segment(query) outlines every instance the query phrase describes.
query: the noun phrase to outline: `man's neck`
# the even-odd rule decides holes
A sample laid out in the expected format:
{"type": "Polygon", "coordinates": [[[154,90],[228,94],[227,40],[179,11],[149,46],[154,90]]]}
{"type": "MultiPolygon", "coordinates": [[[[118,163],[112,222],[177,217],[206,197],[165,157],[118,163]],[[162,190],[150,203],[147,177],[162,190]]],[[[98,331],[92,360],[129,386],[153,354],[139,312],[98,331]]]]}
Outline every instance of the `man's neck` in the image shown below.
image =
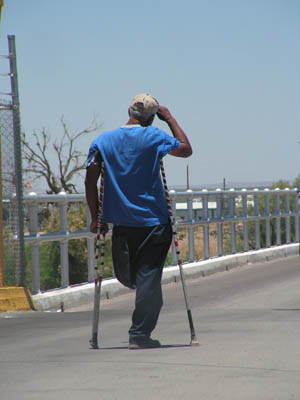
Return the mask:
{"type": "Polygon", "coordinates": [[[133,117],[131,115],[126,125],[141,125],[141,122],[133,117]]]}

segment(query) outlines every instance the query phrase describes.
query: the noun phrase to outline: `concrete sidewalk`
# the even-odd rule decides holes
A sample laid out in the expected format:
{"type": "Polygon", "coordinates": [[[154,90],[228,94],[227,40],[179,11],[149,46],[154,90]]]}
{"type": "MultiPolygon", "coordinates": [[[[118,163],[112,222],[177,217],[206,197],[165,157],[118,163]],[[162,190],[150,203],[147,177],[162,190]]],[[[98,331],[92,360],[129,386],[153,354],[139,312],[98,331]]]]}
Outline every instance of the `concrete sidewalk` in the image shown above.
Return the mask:
{"type": "MultiPolygon", "coordinates": [[[[289,256],[299,254],[299,244],[290,244],[270,248],[216,258],[186,264],[182,265],[187,279],[210,275],[215,273],[250,264],[272,260],[289,256]]],[[[67,310],[69,308],[91,303],[94,295],[94,283],[88,283],[63,289],[59,289],[34,295],[33,300],[36,309],[40,311],[56,311],[62,309],[67,310]]],[[[133,291],[121,285],[116,279],[107,279],[102,282],[101,295],[102,298],[110,298],[133,291]]],[[[162,282],[164,284],[180,280],[180,275],[178,266],[168,267],[164,269],[162,282]]]]}

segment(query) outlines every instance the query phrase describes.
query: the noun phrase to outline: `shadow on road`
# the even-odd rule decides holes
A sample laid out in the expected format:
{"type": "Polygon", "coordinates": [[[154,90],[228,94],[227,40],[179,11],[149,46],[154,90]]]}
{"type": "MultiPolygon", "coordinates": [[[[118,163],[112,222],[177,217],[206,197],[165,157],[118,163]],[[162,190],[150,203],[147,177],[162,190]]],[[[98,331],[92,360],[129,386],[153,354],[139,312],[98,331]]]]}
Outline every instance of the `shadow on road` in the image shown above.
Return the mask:
{"type": "MultiPolygon", "coordinates": [[[[155,348],[141,349],[144,350],[152,350],[163,349],[178,348],[191,347],[190,345],[186,344],[177,344],[173,345],[163,345],[159,348],[155,348]]],[[[124,350],[128,349],[128,346],[118,346],[114,347],[101,347],[98,349],[90,349],[93,350],[124,350]]],[[[141,350],[140,348],[139,350],[141,350]]]]}

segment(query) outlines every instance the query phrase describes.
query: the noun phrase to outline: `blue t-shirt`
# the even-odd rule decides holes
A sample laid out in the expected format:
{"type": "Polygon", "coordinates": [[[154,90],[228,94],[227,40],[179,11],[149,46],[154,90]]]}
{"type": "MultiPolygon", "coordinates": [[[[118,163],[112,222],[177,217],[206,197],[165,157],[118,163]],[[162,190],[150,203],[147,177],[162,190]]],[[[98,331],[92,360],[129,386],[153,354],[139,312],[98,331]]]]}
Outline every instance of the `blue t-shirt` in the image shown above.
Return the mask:
{"type": "Polygon", "coordinates": [[[160,159],[181,144],[180,142],[163,131],[153,126],[143,127],[139,125],[127,125],[112,131],[105,132],[92,142],[88,155],[87,166],[89,166],[96,154],[100,151],[105,167],[103,213],[103,221],[120,225],[137,227],[164,224],[168,222],[168,211],[160,175],[160,159]]]}

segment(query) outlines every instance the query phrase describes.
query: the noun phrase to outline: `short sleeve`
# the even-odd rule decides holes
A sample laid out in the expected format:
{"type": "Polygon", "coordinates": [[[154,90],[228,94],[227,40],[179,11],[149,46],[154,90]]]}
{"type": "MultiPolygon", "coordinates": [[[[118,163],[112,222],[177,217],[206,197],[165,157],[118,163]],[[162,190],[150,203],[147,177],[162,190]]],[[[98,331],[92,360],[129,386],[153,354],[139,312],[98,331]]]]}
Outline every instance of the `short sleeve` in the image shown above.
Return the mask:
{"type": "Polygon", "coordinates": [[[101,162],[101,154],[99,149],[95,142],[95,140],[91,145],[89,151],[87,159],[86,168],[88,168],[92,163],[95,164],[100,164],[101,162]]]}
{"type": "Polygon", "coordinates": [[[165,139],[164,140],[164,152],[163,157],[171,151],[175,149],[180,146],[181,142],[175,138],[170,136],[171,135],[166,135],[165,139]]]}

